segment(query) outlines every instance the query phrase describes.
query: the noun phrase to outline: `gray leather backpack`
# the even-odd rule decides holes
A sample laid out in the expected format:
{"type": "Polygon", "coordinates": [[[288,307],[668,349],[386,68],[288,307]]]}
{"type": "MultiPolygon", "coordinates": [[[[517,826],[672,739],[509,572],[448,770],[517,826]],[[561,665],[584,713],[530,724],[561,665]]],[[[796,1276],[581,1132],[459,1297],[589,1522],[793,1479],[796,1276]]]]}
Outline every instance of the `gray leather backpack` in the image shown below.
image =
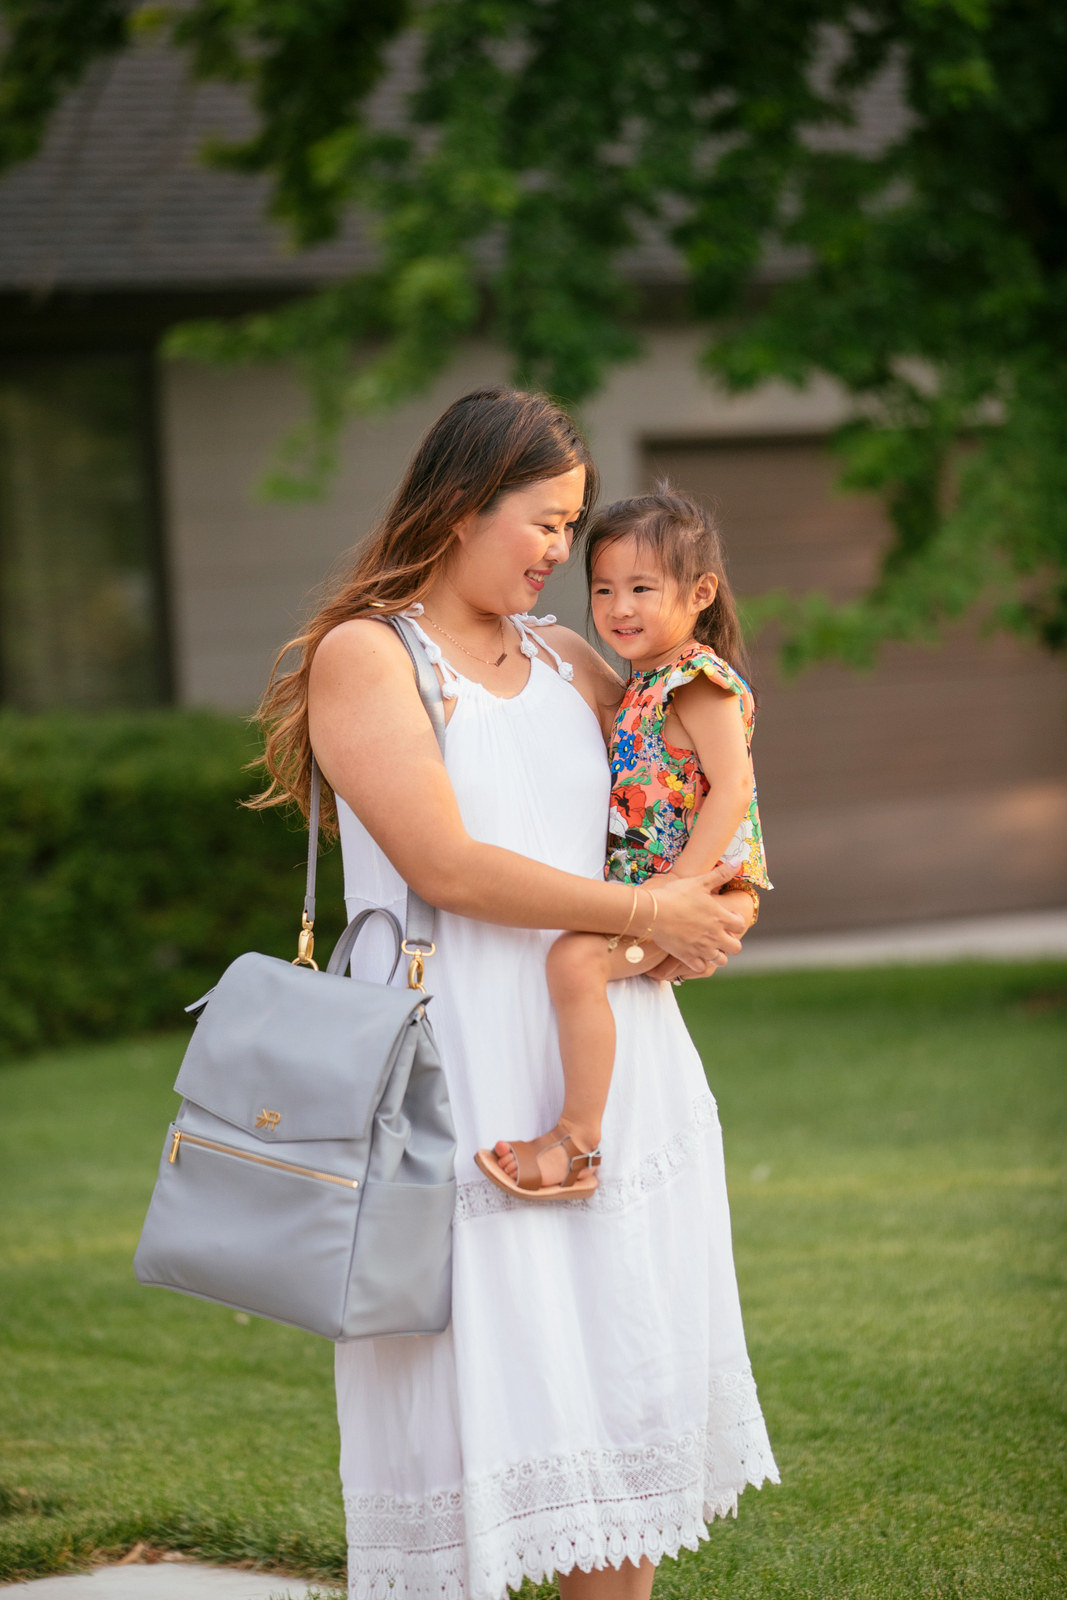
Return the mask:
{"type": "MultiPolygon", "coordinates": [[[[434,910],[409,890],[405,933],[391,912],[373,907],[352,919],[321,973],[312,959],[320,774],[313,762],[307,890],[297,962],[249,952],[232,963],[209,994],[186,1009],[200,1016],[175,1084],[183,1102],[167,1134],[157,1181],[133,1265],[138,1281],[203,1298],[334,1339],[442,1332],[450,1320],[455,1136],[444,1076],[425,1011],[430,998],[422,988],[423,960],[433,953],[434,910]],[[374,915],[389,920],[397,953],[388,982],[376,984],[345,977],[356,939],[374,915]],[[407,989],[389,986],[403,953],[410,959],[407,989]]],[[[416,637],[403,620],[391,618],[413,661],[422,697],[443,749],[444,719],[439,684],[416,637]]]]}

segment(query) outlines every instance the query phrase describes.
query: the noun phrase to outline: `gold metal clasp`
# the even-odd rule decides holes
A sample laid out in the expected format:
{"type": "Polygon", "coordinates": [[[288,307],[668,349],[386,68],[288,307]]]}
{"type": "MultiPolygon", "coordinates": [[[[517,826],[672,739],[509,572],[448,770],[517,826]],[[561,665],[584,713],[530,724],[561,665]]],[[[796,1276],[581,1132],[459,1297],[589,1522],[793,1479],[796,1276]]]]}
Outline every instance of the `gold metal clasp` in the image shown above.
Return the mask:
{"type": "Polygon", "coordinates": [[[173,1134],[171,1148],[168,1160],[169,1164],[174,1164],[177,1159],[180,1144],[182,1137],[181,1131],[176,1129],[173,1134]]]}
{"type": "Polygon", "coordinates": [[[436,945],[432,942],[428,951],[422,951],[419,947],[404,941],[401,946],[402,952],[410,957],[408,973],[408,988],[421,992],[425,992],[423,980],[425,969],[425,959],[434,955],[436,951],[436,945]]]}
{"type": "Polygon", "coordinates": [[[302,915],[302,927],[298,939],[298,955],[291,964],[308,966],[318,971],[318,964],[313,960],[314,942],[313,923],[308,921],[306,910],[302,915]]]}

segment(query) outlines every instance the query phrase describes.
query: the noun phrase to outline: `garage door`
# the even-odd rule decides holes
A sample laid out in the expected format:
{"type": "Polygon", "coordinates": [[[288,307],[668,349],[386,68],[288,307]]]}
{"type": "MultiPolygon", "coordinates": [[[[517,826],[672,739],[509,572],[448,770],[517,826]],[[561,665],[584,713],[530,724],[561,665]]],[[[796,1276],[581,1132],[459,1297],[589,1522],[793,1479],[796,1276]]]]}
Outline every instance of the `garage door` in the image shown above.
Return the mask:
{"type": "MultiPolygon", "coordinates": [[[[1060,661],[1011,639],[984,640],[971,626],[956,628],[941,648],[890,646],[871,674],[824,666],[785,684],[777,671],[772,640],[760,641],[753,672],[760,698],[754,752],[772,881],[758,931],[769,934],[1067,904],[1067,681],[1060,661]]],[[[794,592],[821,588],[840,601],[858,593],[874,574],[888,529],[874,497],[837,494],[832,485],[839,465],[817,440],[649,443],[645,449],[646,483],[665,475],[718,509],[726,541],[732,581],[741,595],[783,586],[794,592]]]]}

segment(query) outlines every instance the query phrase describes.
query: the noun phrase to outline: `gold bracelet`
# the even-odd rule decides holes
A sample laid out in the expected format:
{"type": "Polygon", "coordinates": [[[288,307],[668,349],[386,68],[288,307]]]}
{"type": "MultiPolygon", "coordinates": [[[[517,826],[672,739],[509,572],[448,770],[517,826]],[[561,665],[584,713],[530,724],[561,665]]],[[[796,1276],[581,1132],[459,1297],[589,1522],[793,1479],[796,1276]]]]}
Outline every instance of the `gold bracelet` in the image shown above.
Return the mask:
{"type": "Polygon", "coordinates": [[[640,937],[635,933],[633,937],[633,942],[628,948],[625,953],[627,961],[635,965],[640,962],[643,956],[642,939],[650,937],[658,914],[658,903],[657,898],[647,887],[645,891],[652,900],[654,909],[652,920],[646,934],[640,937]]]}
{"type": "Polygon", "coordinates": [[[718,893],[722,894],[733,892],[743,892],[750,897],[753,908],[752,927],[758,920],[760,905],[759,894],[754,885],[742,879],[735,879],[724,885],[718,893]]]}
{"type": "Polygon", "coordinates": [[[634,887],[631,911],[626,924],[621,932],[609,939],[607,947],[609,952],[613,952],[629,929],[637,909],[638,888],[634,887]]]}

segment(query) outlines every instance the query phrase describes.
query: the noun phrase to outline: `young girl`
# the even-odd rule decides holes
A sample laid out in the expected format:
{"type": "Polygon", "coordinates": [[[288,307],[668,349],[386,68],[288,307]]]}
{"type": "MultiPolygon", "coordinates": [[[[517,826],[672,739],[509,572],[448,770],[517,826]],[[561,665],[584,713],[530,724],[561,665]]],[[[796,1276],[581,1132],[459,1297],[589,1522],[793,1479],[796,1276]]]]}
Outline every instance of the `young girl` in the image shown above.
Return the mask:
{"type": "Polygon", "coordinates": [[[722,891],[749,895],[755,922],[761,889],[768,887],[750,752],[755,705],[752,690],[736,668],[744,659],[735,603],[723,570],[723,550],[713,519],[697,502],[663,484],[655,494],[617,503],[596,516],[587,536],[586,565],[593,621],[600,638],[631,663],[632,672],[612,727],[609,748],[613,782],[605,876],[635,887],[627,934],[609,939],[600,934],[564,933],[548,953],[547,976],[558,1020],[565,1093],[562,1115],[554,1129],[533,1141],[508,1140],[476,1153],[477,1165],[495,1184],[525,1199],[581,1198],[596,1189],[601,1123],[615,1060],[615,1026],[606,986],[611,981],[652,971],[665,959],[654,943],[657,904],[651,883],[667,876],[701,876],[719,865],[722,891]]]}

